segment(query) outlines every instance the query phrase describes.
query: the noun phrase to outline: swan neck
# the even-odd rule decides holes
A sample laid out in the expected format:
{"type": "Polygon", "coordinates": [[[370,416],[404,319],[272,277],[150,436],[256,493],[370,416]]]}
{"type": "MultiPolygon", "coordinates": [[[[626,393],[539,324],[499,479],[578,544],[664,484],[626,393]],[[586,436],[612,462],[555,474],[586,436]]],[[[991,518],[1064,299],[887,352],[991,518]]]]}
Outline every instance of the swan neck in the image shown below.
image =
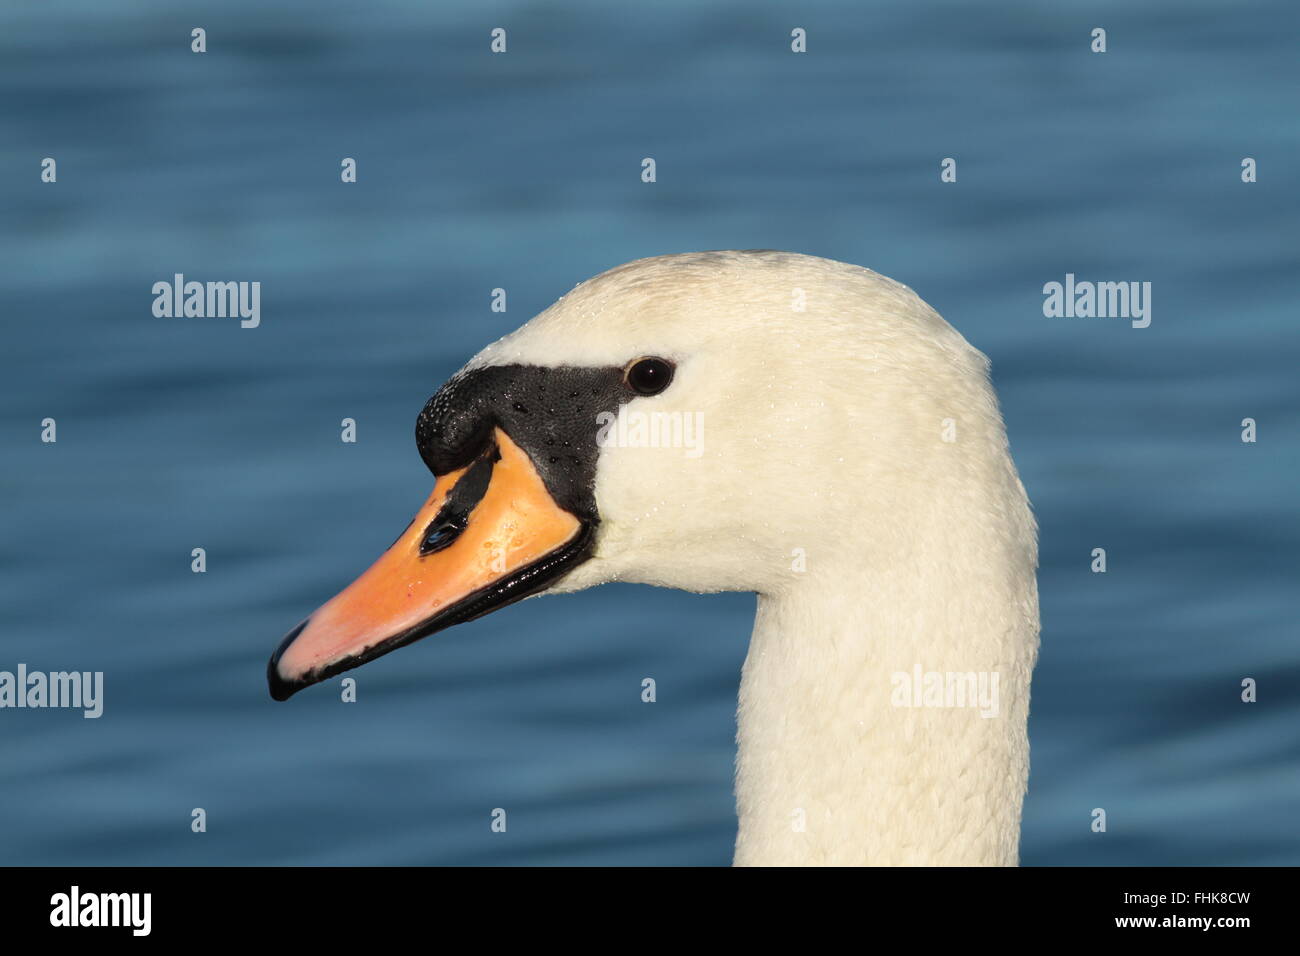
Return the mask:
{"type": "Polygon", "coordinates": [[[1016,865],[1019,824],[1028,771],[1027,713],[1029,676],[1037,644],[1037,607],[1032,582],[995,565],[959,578],[957,568],[937,568],[929,580],[911,564],[865,576],[843,570],[810,578],[776,596],[760,596],[753,637],[743,671],[738,712],[737,800],[739,819],[736,865],[1016,865]]]}

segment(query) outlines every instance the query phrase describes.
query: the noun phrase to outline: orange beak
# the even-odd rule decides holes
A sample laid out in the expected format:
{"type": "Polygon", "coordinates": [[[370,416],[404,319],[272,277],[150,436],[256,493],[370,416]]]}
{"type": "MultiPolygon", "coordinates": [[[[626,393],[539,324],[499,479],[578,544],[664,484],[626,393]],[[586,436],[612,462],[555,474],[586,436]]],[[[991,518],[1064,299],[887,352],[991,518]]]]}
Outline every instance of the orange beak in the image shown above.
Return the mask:
{"type": "Polygon", "coordinates": [[[352,584],[321,607],[286,637],[268,664],[268,678],[272,698],[284,700],[302,688],[369,661],[448,626],[471,619],[545,589],[589,554],[593,528],[556,504],[529,457],[498,427],[491,447],[472,464],[437,477],[433,493],[398,540],[352,584]]]}

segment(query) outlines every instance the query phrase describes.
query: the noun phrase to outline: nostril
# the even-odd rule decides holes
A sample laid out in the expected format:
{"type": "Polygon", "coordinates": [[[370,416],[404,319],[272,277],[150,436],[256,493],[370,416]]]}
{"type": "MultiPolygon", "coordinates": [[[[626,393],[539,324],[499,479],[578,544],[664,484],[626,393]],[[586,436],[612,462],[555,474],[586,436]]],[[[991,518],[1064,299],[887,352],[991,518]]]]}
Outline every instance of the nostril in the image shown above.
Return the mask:
{"type": "Polygon", "coordinates": [[[441,520],[436,520],[430,525],[420,546],[421,555],[431,554],[446,548],[462,534],[468,524],[465,516],[458,515],[452,518],[441,520]]]}
{"type": "Polygon", "coordinates": [[[470,516],[488,490],[495,462],[500,459],[499,450],[494,443],[474,463],[449,491],[441,509],[428,526],[421,541],[419,552],[422,557],[449,547],[468,527],[470,516]]]}

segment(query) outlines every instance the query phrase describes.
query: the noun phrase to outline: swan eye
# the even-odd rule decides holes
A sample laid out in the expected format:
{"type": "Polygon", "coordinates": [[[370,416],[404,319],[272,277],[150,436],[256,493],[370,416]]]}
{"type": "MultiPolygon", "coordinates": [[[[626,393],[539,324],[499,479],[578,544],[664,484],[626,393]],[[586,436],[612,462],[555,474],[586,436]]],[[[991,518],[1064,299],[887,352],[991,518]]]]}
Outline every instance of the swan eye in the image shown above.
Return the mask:
{"type": "Polygon", "coordinates": [[[643,396],[655,395],[665,390],[672,381],[674,370],[673,364],[661,358],[650,357],[636,360],[627,369],[624,380],[630,389],[643,396]]]}

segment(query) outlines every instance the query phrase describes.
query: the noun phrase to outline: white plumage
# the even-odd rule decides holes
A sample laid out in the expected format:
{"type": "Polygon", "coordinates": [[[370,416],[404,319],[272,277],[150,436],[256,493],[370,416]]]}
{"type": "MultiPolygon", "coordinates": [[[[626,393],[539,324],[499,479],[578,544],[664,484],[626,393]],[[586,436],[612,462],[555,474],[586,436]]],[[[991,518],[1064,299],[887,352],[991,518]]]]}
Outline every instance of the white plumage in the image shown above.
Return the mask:
{"type": "Polygon", "coordinates": [[[702,415],[702,444],[696,458],[679,449],[607,446],[600,454],[595,491],[602,522],[595,555],[552,590],[575,590],[608,581],[640,582],[695,591],[744,590],[759,594],[754,631],[739,690],[736,864],[1015,865],[1028,765],[1027,719],[1030,676],[1038,645],[1035,524],[1011,458],[985,358],[907,287],[865,269],[804,255],[762,251],[685,254],[636,261],[586,281],[519,330],[489,346],[469,363],[608,366],[642,355],[667,357],[678,364],[673,384],[663,394],[636,400],[637,410],[702,415]],[[996,675],[999,707],[993,718],[970,706],[899,706],[897,674],[926,673],[996,675]]]}

